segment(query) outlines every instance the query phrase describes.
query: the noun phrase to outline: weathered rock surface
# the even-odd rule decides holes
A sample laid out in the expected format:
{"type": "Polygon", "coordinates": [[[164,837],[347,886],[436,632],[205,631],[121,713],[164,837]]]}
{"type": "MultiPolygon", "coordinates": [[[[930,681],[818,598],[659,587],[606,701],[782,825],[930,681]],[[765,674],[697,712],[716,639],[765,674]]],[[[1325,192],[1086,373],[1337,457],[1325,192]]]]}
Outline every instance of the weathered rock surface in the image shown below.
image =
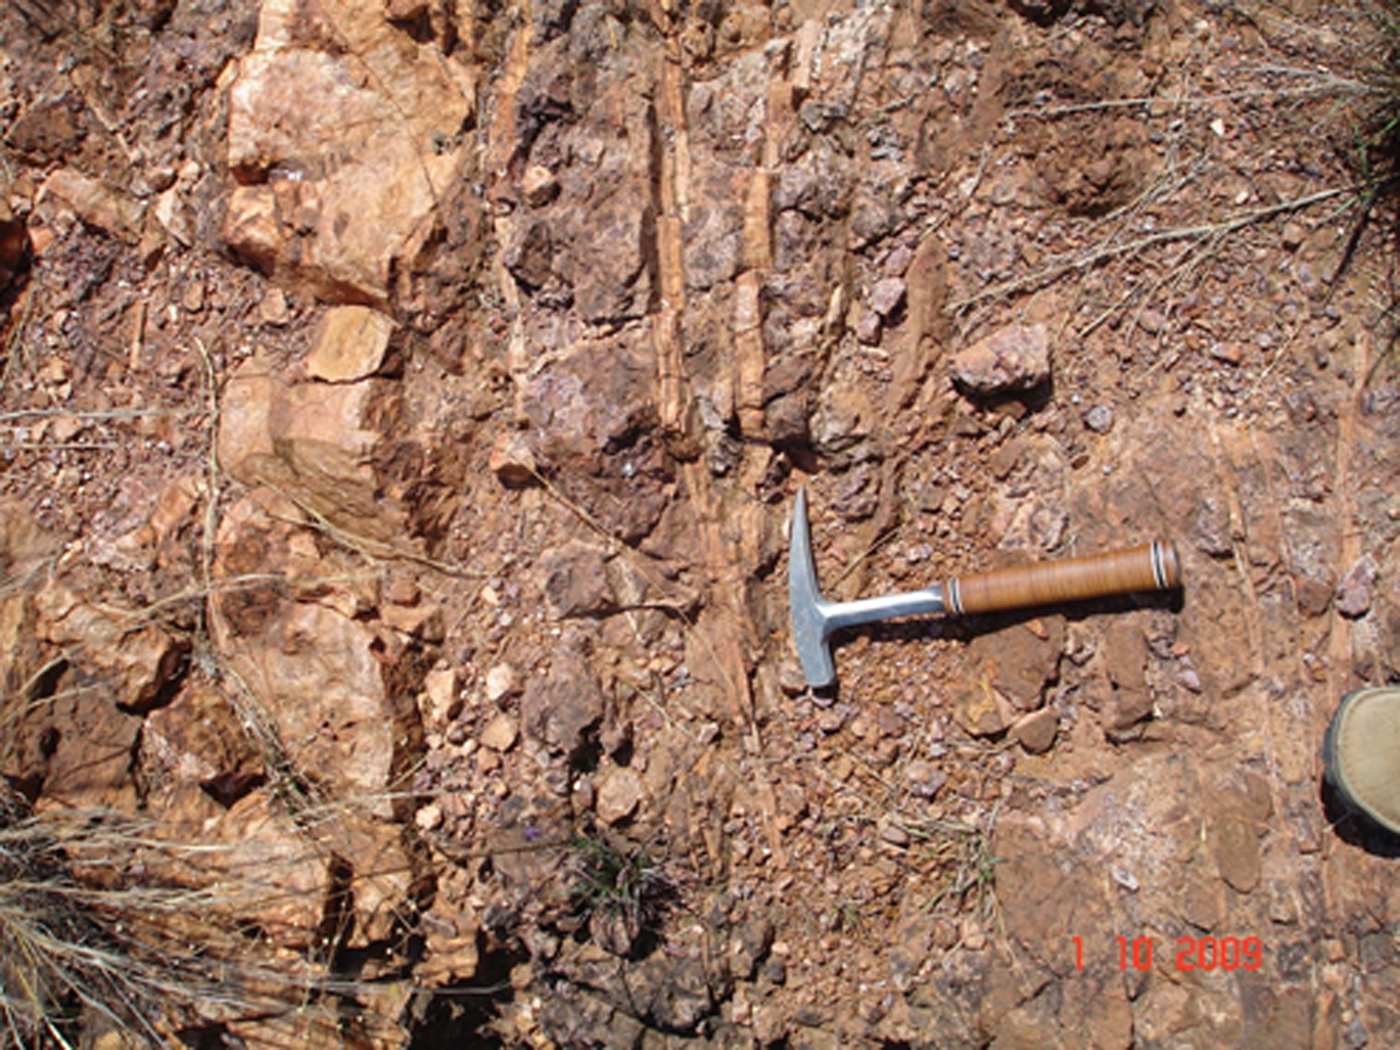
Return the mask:
{"type": "Polygon", "coordinates": [[[69,169],[59,169],[51,174],[44,183],[43,194],[59,198],[70,207],[81,222],[120,240],[134,243],[139,239],[144,221],[144,209],[139,202],[98,180],[69,169]]]}
{"type": "Polygon", "coordinates": [[[333,382],[358,381],[374,375],[383,365],[394,326],[387,316],[367,307],[351,305],[332,308],[324,314],[315,344],[305,362],[309,378],[333,382]]]}
{"type": "Polygon", "coordinates": [[[436,208],[463,164],[462,134],[475,116],[474,73],[431,41],[420,43],[385,21],[380,0],[361,0],[308,14],[289,0],[271,0],[263,5],[254,51],[239,62],[229,94],[228,165],[238,182],[231,195],[223,234],[230,249],[282,280],[307,287],[328,301],[386,304],[394,264],[417,251],[416,242],[429,231],[436,208]]]}
{"type": "MultiPolygon", "coordinates": [[[[333,787],[337,797],[354,800],[371,812],[387,817],[393,813],[390,792],[406,755],[405,747],[418,731],[418,713],[414,698],[425,667],[406,681],[394,671],[395,657],[372,628],[323,602],[289,600],[275,583],[231,591],[217,597],[216,641],[223,656],[249,690],[260,714],[297,768],[313,772],[333,787]]],[[[285,566],[296,537],[291,525],[277,520],[250,501],[228,514],[219,532],[217,569],[222,578],[285,566]]]]}
{"type": "Polygon", "coordinates": [[[403,541],[404,511],[395,501],[384,498],[372,462],[381,441],[382,400],[393,396],[392,388],[375,379],[335,384],[292,380],[278,371],[267,358],[256,356],[244,363],[228,382],[224,391],[218,440],[219,462],[232,476],[248,485],[265,485],[355,535],[386,543],[403,541]]]}
{"type": "Polygon", "coordinates": [[[580,651],[578,640],[569,640],[554,652],[547,675],[532,678],[527,684],[521,700],[521,727],[528,736],[546,745],[552,752],[561,753],[571,759],[577,756],[601,726],[607,709],[607,701],[594,672],[580,651]]]}
{"type": "Polygon", "coordinates": [[[151,785],[165,780],[195,783],[224,806],[230,806],[266,777],[266,770],[249,740],[232,704],[223,694],[207,686],[192,685],[182,690],[169,705],[151,712],[143,723],[140,745],[143,775],[151,785]]]}
{"type": "Polygon", "coordinates": [[[541,562],[545,575],[543,588],[548,615],[554,620],[601,615],[616,610],[616,601],[608,576],[604,551],[581,543],[572,543],[548,553],[541,562]]]}
{"type": "Polygon", "coordinates": [[[1311,99],[1280,96],[1279,55],[1355,70],[1345,4],[1327,9],[1328,33],[1204,6],[1061,2],[804,5],[537,3],[514,10],[422,0],[304,5],[287,0],[137,0],[72,23],[25,0],[0,14],[8,44],[0,69],[1,232],[28,235],[9,283],[0,412],[0,529],[0,772],[46,816],[91,803],[175,824],[212,854],[107,857],[100,879],[128,873],[220,895],[209,916],[250,933],[238,948],[285,977],[363,979],[252,1019],[210,1005],[199,1037],[259,1045],[452,1044],[484,1021],[508,1045],[646,1045],[667,1039],[775,1046],[1359,1045],[1390,1029],[1400,978],[1388,932],[1400,910],[1383,847],[1318,798],[1317,743],[1339,694],[1400,675],[1395,375],[1375,332],[1371,233],[1339,273],[1346,228],[1314,194],[1349,183],[1311,99]],[[822,580],[843,598],[926,586],[976,567],[1176,538],[1187,587],[1001,620],[910,619],[841,633],[839,695],[812,694],[790,662],[782,526],[797,488],[808,489],[822,580]],[[653,908],[581,908],[573,856],[581,830],[656,861],[653,908]],[[1180,942],[1256,936],[1261,968],[1180,969],[1180,942]],[[4,536],[36,516],[63,544],[6,561],[4,536]],[[1153,943],[1154,966],[1119,965],[1117,937],[1153,943]],[[1207,117],[1181,120],[1197,88],[1212,100],[1207,117]],[[1156,180],[1164,155],[1192,177],[1156,180]]]}
{"type": "Polygon", "coordinates": [[[1016,325],[1000,330],[957,352],[952,359],[953,380],[971,397],[993,397],[1021,393],[1035,389],[1049,380],[1051,373],[1049,331],[1043,324],[1026,326],[1016,325]]]}
{"type": "Polygon", "coordinates": [[[576,343],[566,358],[543,369],[526,384],[520,400],[531,429],[528,434],[533,453],[549,477],[610,534],[627,543],[636,543],[656,526],[674,489],[675,463],[654,432],[658,412],[653,396],[653,371],[648,350],[635,335],[576,343]]]}
{"type": "Polygon", "coordinates": [[[190,648],[188,641],[155,624],[148,623],[138,609],[118,610],[88,602],[57,582],[45,588],[35,599],[42,621],[43,638],[71,653],[70,658],[81,672],[101,683],[115,705],[135,713],[144,713],[169,697],[162,695],[175,678],[190,648]]]}

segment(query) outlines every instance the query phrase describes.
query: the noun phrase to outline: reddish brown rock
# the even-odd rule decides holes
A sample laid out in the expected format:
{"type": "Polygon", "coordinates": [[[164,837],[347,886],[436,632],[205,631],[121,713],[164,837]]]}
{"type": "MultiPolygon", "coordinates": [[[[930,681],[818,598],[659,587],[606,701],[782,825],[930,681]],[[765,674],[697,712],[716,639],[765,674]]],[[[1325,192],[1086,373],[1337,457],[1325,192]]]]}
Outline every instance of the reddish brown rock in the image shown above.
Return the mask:
{"type": "Polygon", "coordinates": [[[324,315],[312,350],[305,361],[307,373],[311,378],[332,382],[343,382],[364,379],[377,373],[383,364],[394,327],[393,321],[385,315],[367,307],[350,305],[331,308],[324,315]]]}
{"type": "Polygon", "coordinates": [[[1058,728],[1058,713],[1052,708],[1047,707],[1024,715],[1012,725],[1012,734],[1027,752],[1034,754],[1044,753],[1053,746],[1058,728]]]}
{"type": "Polygon", "coordinates": [[[519,735],[519,727],[515,719],[504,713],[498,713],[482,730],[478,740],[483,746],[497,752],[506,752],[514,745],[519,735]]]}
{"type": "Polygon", "coordinates": [[[971,683],[960,695],[954,710],[954,717],[967,733],[974,736],[994,736],[1006,730],[1015,716],[1015,709],[996,689],[989,679],[983,678],[971,683]]]}
{"type": "Polygon", "coordinates": [[[264,4],[255,49],[240,61],[229,92],[228,165],[239,182],[223,231],[230,249],[274,274],[332,301],[387,303],[391,268],[416,250],[415,239],[428,224],[464,158],[458,135],[476,106],[471,73],[432,43],[412,45],[384,18],[382,0],[364,0],[319,10],[308,19],[292,4],[278,0],[264,4]]]}
{"type": "MultiPolygon", "coordinates": [[[[422,734],[415,700],[422,679],[398,672],[395,652],[384,644],[387,632],[353,616],[354,610],[342,611],[330,591],[315,601],[294,601],[285,588],[270,583],[264,587],[241,587],[220,591],[214,600],[211,633],[222,657],[250,691],[256,717],[265,721],[296,768],[313,770],[337,799],[352,800],[370,813],[387,818],[394,811],[389,792],[397,774],[399,758],[422,734]]],[[[237,577],[255,567],[258,573],[286,573],[302,533],[283,515],[274,517],[249,498],[229,508],[216,540],[216,578],[237,577]]]]}
{"type": "Polygon", "coordinates": [[[70,169],[58,169],[46,179],[40,196],[53,196],[67,204],[82,223],[119,239],[132,243],[139,241],[144,221],[144,207],[134,199],[103,183],[70,169]]]}
{"type": "Polygon", "coordinates": [[[153,783],[163,778],[194,782],[227,807],[232,804],[265,776],[263,765],[250,743],[241,722],[227,697],[207,686],[193,686],[183,690],[170,705],[154,711],[146,718],[142,731],[141,751],[147,779],[153,783]]]}
{"type": "Polygon", "coordinates": [[[246,361],[227,382],[224,391],[217,447],[220,465],[234,477],[248,485],[265,484],[353,534],[386,543],[404,542],[403,511],[393,500],[384,499],[370,460],[383,437],[378,427],[385,418],[381,405],[395,391],[388,381],[371,379],[346,383],[296,382],[282,375],[261,355],[246,361]]]}
{"type": "Polygon", "coordinates": [[[994,397],[1025,392],[1039,387],[1050,378],[1051,370],[1049,331],[1043,324],[1009,326],[956,353],[952,361],[952,373],[955,382],[963,392],[973,397],[994,397]]]}
{"type": "Polygon", "coordinates": [[[1225,816],[1216,820],[1213,836],[1216,860],[1222,879],[1232,888],[1240,893],[1250,893],[1259,883],[1261,876],[1261,859],[1257,836],[1248,822],[1243,817],[1225,816]]]}
{"type": "Polygon", "coordinates": [[[537,461],[527,439],[520,433],[512,431],[499,435],[493,444],[489,456],[488,467],[501,483],[509,488],[519,488],[538,483],[539,478],[537,461]]]}
{"type": "Polygon", "coordinates": [[[1065,643],[1065,619],[1061,616],[1046,616],[999,631],[978,635],[968,646],[969,655],[980,661],[984,672],[1020,711],[1031,711],[1042,705],[1047,684],[1057,679],[1059,659],[1065,643]]]}
{"type": "Polygon", "coordinates": [[[270,789],[259,789],[243,797],[224,813],[212,819],[196,811],[188,811],[199,823],[182,829],[177,826],[178,812],[167,815],[175,835],[187,833],[208,847],[197,851],[172,851],[167,861],[155,858],[148,862],[168,877],[197,888],[220,882],[227,889],[207,902],[213,913],[237,922],[252,923],[280,947],[298,949],[313,945],[333,879],[323,854],[300,830],[270,789]]]}
{"type": "Polygon", "coordinates": [[[563,644],[556,652],[547,675],[534,677],[527,683],[521,702],[522,727],[526,735],[571,758],[576,756],[602,725],[607,709],[607,703],[596,676],[586,660],[573,645],[563,644]]]}
{"type": "Polygon", "coordinates": [[[609,825],[617,825],[631,818],[636,812],[641,803],[644,791],[641,779],[634,770],[619,767],[608,774],[598,788],[595,811],[599,819],[609,825]]]}
{"type": "Polygon", "coordinates": [[[124,614],[107,603],[99,605],[85,601],[57,581],[44,589],[35,599],[42,618],[41,635],[51,643],[67,648],[73,661],[93,677],[116,705],[141,714],[168,697],[162,695],[189,653],[189,641],[145,620],[136,609],[124,614]]]}
{"type": "Polygon", "coordinates": [[[1378,573],[1377,563],[1372,555],[1367,554],[1362,556],[1352,567],[1337,589],[1335,607],[1339,614],[1350,619],[1357,619],[1363,617],[1370,611],[1373,593],[1378,573]]]}
{"type": "Polygon", "coordinates": [[[876,281],[870,288],[868,299],[871,309],[881,318],[887,320],[903,307],[907,291],[907,285],[901,277],[887,276],[876,281]]]}
{"type": "Polygon", "coordinates": [[[604,552],[594,547],[575,542],[549,552],[542,560],[546,608],[552,620],[602,615],[616,610],[616,601],[608,577],[604,552]]]}
{"type": "Polygon", "coordinates": [[[530,426],[528,441],[542,472],[610,534],[626,543],[637,543],[656,526],[675,488],[675,463],[655,431],[658,417],[653,388],[655,373],[651,348],[640,342],[636,333],[626,331],[608,339],[582,341],[574,346],[566,358],[533,376],[521,392],[521,404],[530,426]]]}

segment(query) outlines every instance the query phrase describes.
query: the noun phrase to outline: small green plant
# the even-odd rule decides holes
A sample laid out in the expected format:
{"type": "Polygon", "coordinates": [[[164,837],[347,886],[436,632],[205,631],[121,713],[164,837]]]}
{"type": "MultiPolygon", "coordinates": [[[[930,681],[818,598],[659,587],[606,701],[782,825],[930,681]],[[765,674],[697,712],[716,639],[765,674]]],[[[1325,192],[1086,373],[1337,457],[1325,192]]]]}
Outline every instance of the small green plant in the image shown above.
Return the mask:
{"type": "Polygon", "coordinates": [[[592,932],[620,954],[629,954],[638,941],[655,926],[670,891],[670,884],[658,864],[642,846],[633,844],[616,845],[596,832],[577,834],[568,841],[573,878],[570,899],[574,913],[587,921],[592,932]]]}
{"type": "Polygon", "coordinates": [[[1349,104],[1350,118],[1349,142],[1345,148],[1346,158],[1358,178],[1358,190],[1354,199],[1356,215],[1334,276],[1334,282],[1349,266],[1378,207],[1393,200],[1400,185],[1400,0],[1376,0],[1369,12],[1369,20],[1374,29],[1374,44],[1357,80],[1361,87],[1349,104]]]}
{"type": "Polygon", "coordinates": [[[928,821],[911,826],[910,831],[914,838],[922,841],[919,853],[940,877],[941,885],[925,905],[926,911],[933,911],[942,901],[950,901],[957,911],[970,905],[973,911],[986,917],[996,911],[995,870],[1001,859],[992,853],[991,833],[986,829],[949,821],[928,821]]]}

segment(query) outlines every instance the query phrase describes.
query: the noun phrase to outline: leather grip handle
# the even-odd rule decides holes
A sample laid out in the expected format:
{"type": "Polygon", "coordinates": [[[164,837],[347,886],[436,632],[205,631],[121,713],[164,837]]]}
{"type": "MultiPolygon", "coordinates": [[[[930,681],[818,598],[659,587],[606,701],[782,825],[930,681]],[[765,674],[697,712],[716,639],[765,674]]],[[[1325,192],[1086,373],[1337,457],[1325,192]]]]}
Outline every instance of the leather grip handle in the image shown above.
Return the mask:
{"type": "Polygon", "coordinates": [[[948,579],[943,588],[948,611],[959,614],[971,614],[1032,607],[1141,591],[1176,589],[1182,583],[1179,557],[1173,544],[1158,541],[1122,551],[994,571],[963,578],[948,579]]]}

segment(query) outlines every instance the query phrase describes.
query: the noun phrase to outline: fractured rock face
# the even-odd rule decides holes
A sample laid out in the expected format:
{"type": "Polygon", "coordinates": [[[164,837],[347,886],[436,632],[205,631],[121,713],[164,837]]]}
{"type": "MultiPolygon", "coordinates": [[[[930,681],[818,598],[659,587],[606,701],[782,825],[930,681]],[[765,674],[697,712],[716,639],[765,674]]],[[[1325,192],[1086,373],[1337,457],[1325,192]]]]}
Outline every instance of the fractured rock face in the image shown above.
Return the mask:
{"type": "Polygon", "coordinates": [[[263,7],[254,51],[240,61],[229,95],[228,162],[239,184],[231,199],[223,236],[232,250],[276,276],[307,287],[327,301],[386,303],[394,261],[410,254],[462,161],[461,133],[474,116],[475,91],[471,73],[431,43],[418,44],[385,21],[382,0],[361,0],[312,11],[288,0],[270,0],[263,7]]]}
{"type": "Polygon", "coordinates": [[[344,382],[364,379],[376,373],[383,365],[394,323],[385,315],[367,307],[350,305],[332,308],[325,314],[315,345],[306,360],[307,373],[311,378],[331,382],[344,382]]]}
{"type": "Polygon", "coordinates": [[[571,648],[563,646],[555,655],[547,677],[532,679],[526,687],[521,703],[522,727],[527,736],[546,745],[551,751],[564,754],[572,760],[582,752],[604,721],[608,703],[594,673],[585,659],[571,648]]]}
{"type": "Polygon", "coordinates": [[[581,543],[571,543],[545,555],[543,566],[546,574],[544,588],[547,609],[551,619],[558,620],[572,617],[601,615],[613,611],[617,605],[607,575],[604,551],[581,543]]]}
{"type": "Polygon", "coordinates": [[[133,609],[126,617],[107,607],[86,602],[62,585],[54,582],[36,598],[44,623],[42,630],[47,641],[66,648],[83,673],[102,683],[118,706],[142,714],[161,701],[163,691],[173,679],[189,650],[188,642],[155,624],[141,624],[141,616],[133,609]]]}
{"type": "Polygon", "coordinates": [[[349,383],[295,382],[277,372],[267,360],[258,355],[245,362],[228,381],[224,394],[218,438],[219,462],[232,476],[248,485],[265,484],[354,534],[389,543],[403,536],[403,511],[395,502],[382,499],[370,459],[382,435],[364,424],[377,397],[387,395],[392,388],[383,381],[370,379],[349,383]]]}
{"type": "MultiPolygon", "coordinates": [[[[323,779],[337,798],[355,800],[377,815],[389,816],[393,809],[385,793],[393,781],[400,742],[412,738],[418,714],[411,695],[403,698],[390,691],[381,659],[382,641],[368,624],[343,613],[329,594],[321,603],[288,599],[283,588],[268,586],[259,589],[233,588],[215,598],[214,636],[221,654],[249,690],[294,765],[323,779]]],[[[291,526],[250,508],[251,500],[230,509],[217,538],[216,575],[235,576],[251,563],[265,573],[289,570],[297,537],[291,526]]]]}
{"type": "Polygon", "coordinates": [[[144,722],[141,745],[145,779],[152,783],[162,776],[176,780],[196,783],[222,804],[231,805],[265,775],[261,762],[253,750],[229,700],[219,692],[206,686],[191,686],[183,690],[170,705],[152,712],[144,722]]]}
{"type": "Polygon", "coordinates": [[[952,363],[953,377],[959,388],[971,396],[987,398],[1021,393],[1035,389],[1048,381],[1051,373],[1049,332],[1042,323],[1028,326],[1013,325],[998,331],[955,354],[952,363]]]}
{"type": "Polygon", "coordinates": [[[645,347],[631,342],[637,337],[620,335],[606,342],[581,342],[564,360],[533,377],[522,392],[523,410],[532,427],[527,436],[534,457],[547,475],[554,474],[560,488],[612,534],[624,542],[636,543],[654,528],[674,491],[675,469],[671,457],[653,434],[657,411],[651,394],[654,372],[645,347]]]}

